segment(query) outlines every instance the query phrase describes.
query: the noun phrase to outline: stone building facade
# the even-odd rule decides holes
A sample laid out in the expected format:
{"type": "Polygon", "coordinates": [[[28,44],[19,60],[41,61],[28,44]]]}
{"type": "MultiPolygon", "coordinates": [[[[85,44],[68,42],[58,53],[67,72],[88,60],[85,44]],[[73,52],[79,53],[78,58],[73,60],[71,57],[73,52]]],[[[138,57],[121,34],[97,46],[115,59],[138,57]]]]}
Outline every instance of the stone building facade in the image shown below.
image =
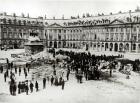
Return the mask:
{"type": "Polygon", "coordinates": [[[73,19],[51,20],[44,20],[45,29],[44,27],[44,29],[47,43],[46,43],[48,48],[81,48],[85,47],[87,50],[90,49],[100,51],[106,51],[125,52],[140,52],[140,11],[136,11],[134,12],[128,11],[130,12],[107,15],[103,15],[91,17],[77,19],[73,19]]]}
{"type": "Polygon", "coordinates": [[[30,18],[29,15],[25,17],[25,16],[23,13],[22,16],[16,16],[15,12],[13,15],[8,15],[5,13],[1,13],[0,16],[0,45],[1,47],[12,48],[23,48],[24,46],[24,44],[27,39],[30,35],[31,33],[35,33],[39,35],[39,36],[43,41],[43,32],[44,28],[43,23],[43,18],[30,18]]]}
{"type": "Polygon", "coordinates": [[[89,17],[73,19],[48,19],[40,17],[38,18],[32,18],[28,16],[30,15],[24,16],[22,13],[22,16],[16,16],[16,14],[10,15],[8,15],[5,13],[0,14],[0,46],[2,47],[4,46],[12,48],[23,48],[26,41],[30,34],[35,33],[39,36],[40,40],[42,40],[44,45],[44,47],[51,48],[74,48],[78,49],[82,48],[95,50],[100,51],[105,51],[126,52],[140,52],[140,11],[138,9],[134,12],[129,11],[129,12],[106,15],[102,15],[89,17]]]}

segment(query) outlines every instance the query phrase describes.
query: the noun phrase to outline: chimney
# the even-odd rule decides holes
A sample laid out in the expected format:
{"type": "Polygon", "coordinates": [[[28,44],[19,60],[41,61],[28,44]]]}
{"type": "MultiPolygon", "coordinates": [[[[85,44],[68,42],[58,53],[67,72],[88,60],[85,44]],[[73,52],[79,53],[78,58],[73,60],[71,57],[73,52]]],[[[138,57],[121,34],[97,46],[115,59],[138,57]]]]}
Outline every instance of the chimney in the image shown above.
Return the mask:
{"type": "Polygon", "coordinates": [[[64,14],[62,17],[63,21],[64,19],[64,14]]]}
{"type": "Polygon", "coordinates": [[[140,10],[140,9],[138,5],[135,11],[135,12],[139,12],[140,10]]]}
{"type": "Polygon", "coordinates": [[[15,15],[17,14],[13,13],[13,17],[17,16],[15,15]]]}
{"type": "Polygon", "coordinates": [[[21,15],[23,17],[25,17],[23,12],[21,15]]]}
{"type": "Polygon", "coordinates": [[[45,20],[47,18],[45,14],[45,20]]]}
{"type": "Polygon", "coordinates": [[[5,12],[2,14],[5,16],[8,14],[5,12]]]}
{"type": "Polygon", "coordinates": [[[27,17],[29,18],[30,17],[28,12],[27,17]]]}
{"type": "Polygon", "coordinates": [[[52,18],[55,20],[55,17],[52,18]]]}

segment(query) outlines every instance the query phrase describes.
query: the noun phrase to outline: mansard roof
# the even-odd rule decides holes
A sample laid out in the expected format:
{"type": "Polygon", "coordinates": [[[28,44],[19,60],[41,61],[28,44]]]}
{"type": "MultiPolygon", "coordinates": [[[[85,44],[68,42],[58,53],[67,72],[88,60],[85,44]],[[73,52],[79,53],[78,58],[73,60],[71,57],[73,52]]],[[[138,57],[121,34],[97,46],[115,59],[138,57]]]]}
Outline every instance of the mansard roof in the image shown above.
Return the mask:
{"type": "Polygon", "coordinates": [[[120,13],[116,14],[108,15],[95,16],[83,18],[75,19],[66,19],[62,20],[64,19],[54,20],[56,19],[49,20],[45,20],[45,22],[46,22],[50,25],[54,23],[56,23],[60,25],[65,27],[70,26],[80,26],[95,25],[103,25],[116,24],[120,24],[129,23],[132,21],[133,22],[139,22],[140,24],[140,12],[126,12],[124,13],[120,13]],[[131,21],[130,20],[131,18],[131,21]]]}
{"type": "Polygon", "coordinates": [[[18,16],[6,15],[0,15],[0,19],[14,20],[15,18],[16,20],[29,21],[34,22],[34,21],[38,23],[39,22],[44,24],[44,26],[49,27],[56,27],[54,28],[62,27],[79,26],[88,26],[93,25],[91,26],[98,25],[105,25],[116,24],[133,23],[140,23],[140,13],[139,11],[137,12],[128,12],[120,13],[109,15],[94,16],[90,17],[81,18],[75,19],[48,19],[34,18],[30,18],[18,16]]]}

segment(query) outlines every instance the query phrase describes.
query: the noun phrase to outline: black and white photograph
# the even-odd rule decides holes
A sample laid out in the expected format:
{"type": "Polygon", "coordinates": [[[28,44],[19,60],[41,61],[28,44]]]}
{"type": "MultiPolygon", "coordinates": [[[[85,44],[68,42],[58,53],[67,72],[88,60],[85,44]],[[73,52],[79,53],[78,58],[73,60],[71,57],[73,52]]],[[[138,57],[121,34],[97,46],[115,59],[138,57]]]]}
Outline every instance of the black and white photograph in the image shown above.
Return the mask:
{"type": "Polygon", "coordinates": [[[140,0],[0,0],[0,103],[140,103],[140,0]]]}

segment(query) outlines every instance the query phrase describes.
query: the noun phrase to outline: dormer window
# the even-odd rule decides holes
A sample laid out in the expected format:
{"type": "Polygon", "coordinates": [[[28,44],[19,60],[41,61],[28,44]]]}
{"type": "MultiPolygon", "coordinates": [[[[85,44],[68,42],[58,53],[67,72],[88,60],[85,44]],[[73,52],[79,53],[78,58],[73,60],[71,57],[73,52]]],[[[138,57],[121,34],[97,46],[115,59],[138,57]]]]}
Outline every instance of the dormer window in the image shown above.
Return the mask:
{"type": "Polygon", "coordinates": [[[6,23],[6,19],[4,17],[3,22],[5,25],[6,23]]]}
{"type": "Polygon", "coordinates": [[[134,27],[133,30],[136,31],[136,27],[134,27]]]}
{"type": "Polygon", "coordinates": [[[9,25],[10,24],[12,23],[10,18],[8,21],[9,25]]]}
{"type": "Polygon", "coordinates": [[[59,30],[59,33],[61,33],[61,30],[59,30]]]}
{"type": "Polygon", "coordinates": [[[19,25],[21,25],[21,20],[18,21],[19,25]]]}
{"type": "Polygon", "coordinates": [[[16,24],[16,19],[12,20],[14,21],[14,24],[16,24]]]}
{"type": "Polygon", "coordinates": [[[26,21],[24,19],[23,24],[26,25],[26,21]]]}

